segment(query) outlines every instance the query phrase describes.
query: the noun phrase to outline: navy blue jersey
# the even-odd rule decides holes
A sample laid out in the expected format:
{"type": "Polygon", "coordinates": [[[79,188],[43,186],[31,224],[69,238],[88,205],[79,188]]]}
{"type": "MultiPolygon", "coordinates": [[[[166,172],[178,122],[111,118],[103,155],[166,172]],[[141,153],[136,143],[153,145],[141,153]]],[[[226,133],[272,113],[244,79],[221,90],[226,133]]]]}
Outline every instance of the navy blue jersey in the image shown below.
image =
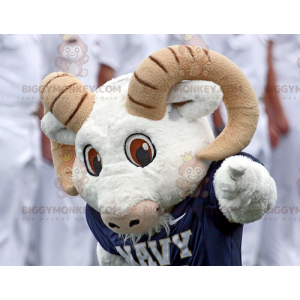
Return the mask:
{"type": "MultiPolygon", "coordinates": [[[[215,173],[221,165],[223,161],[218,161],[212,163],[206,176],[193,194],[172,208],[171,214],[175,220],[179,220],[170,226],[170,234],[164,229],[150,237],[144,236],[134,245],[130,240],[126,242],[104,224],[99,213],[88,205],[86,209],[86,215],[88,224],[95,237],[102,247],[108,252],[114,255],[120,255],[127,259],[133,265],[188,265],[192,266],[209,265],[241,265],[241,246],[243,225],[229,222],[219,209],[219,205],[215,193],[213,185],[213,179],[215,173]]],[[[253,161],[260,162],[248,154],[242,152],[237,155],[241,155],[251,158],[253,161]]]]}

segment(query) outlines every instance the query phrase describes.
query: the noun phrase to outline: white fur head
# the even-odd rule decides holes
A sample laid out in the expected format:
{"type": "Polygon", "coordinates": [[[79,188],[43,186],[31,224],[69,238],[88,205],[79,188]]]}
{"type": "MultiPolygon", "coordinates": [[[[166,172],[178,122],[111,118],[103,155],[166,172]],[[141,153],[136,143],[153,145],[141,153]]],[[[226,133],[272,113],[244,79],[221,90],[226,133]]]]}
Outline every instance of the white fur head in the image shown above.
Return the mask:
{"type": "Polygon", "coordinates": [[[77,158],[87,167],[87,179],[81,187],[80,193],[90,206],[99,211],[103,215],[115,216],[114,223],[111,218],[106,222],[121,227],[117,220],[140,203],[151,200],[141,208],[139,215],[149,215],[153,201],[158,205],[158,213],[146,223],[148,228],[136,231],[122,230],[112,227],[116,232],[129,234],[134,233],[140,234],[145,231],[149,232],[161,222],[158,217],[163,215],[170,208],[184,199],[188,195],[193,192],[206,174],[210,162],[196,159],[195,154],[209,145],[214,139],[212,131],[205,116],[216,109],[222,100],[222,93],[219,86],[211,82],[203,81],[186,81],[173,86],[167,97],[167,108],[164,118],[158,121],[151,120],[129,114],[126,109],[125,103],[129,82],[132,75],[128,74],[112,80],[96,91],[95,101],[92,111],[76,135],[62,126],[50,112],[46,114],[42,122],[42,129],[53,139],[64,143],[75,144],[77,158]],[[176,108],[173,103],[192,101],[176,108]]]}
{"type": "Polygon", "coordinates": [[[76,194],[76,190],[91,206],[100,212],[103,222],[111,229],[120,234],[131,234],[140,235],[160,227],[169,209],[184,199],[193,192],[206,174],[211,160],[220,160],[239,152],[249,144],[256,128],[258,117],[258,108],[256,96],[248,80],[238,67],[224,57],[214,52],[199,48],[181,45],[165,48],[155,52],[143,61],[137,68],[134,74],[125,75],[109,82],[97,90],[95,94],[83,89],[84,85],[75,77],[67,73],[52,73],[43,80],[40,95],[46,110],[42,123],[43,130],[52,139],[53,159],[60,182],[66,192],[72,195],[76,194]],[[219,106],[222,98],[227,109],[229,118],[228,124],[216,141],[205,117],[219,106]],[[65,151],[70,160],[63,165],[70,169],[76,157],[86,167],[87,175],[72,185],[62,180],[62,162],[65,151]]]}

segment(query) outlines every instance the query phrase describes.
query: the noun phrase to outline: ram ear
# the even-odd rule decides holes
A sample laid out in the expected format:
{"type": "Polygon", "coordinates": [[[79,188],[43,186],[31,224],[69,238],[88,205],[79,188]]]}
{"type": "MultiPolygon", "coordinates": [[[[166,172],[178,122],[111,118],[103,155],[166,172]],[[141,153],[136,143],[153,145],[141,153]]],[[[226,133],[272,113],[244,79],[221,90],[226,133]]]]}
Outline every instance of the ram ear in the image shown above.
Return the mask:
{"type": "Polygon", "coordinates": [[[50,140],[52,140],[62,144],[70,145],[74,145],[75,144],[75,140],[76,134],[61,124],[51,112],[46,112],[41,122],[41,128],[42,130],[50,140]]]}
{"type": "Polygon", "coordinates": [[[217,109],[221,102],[223,97],[223,94],[219,85],[209,81],[195,80],[191,81],[183,81],[172,86],[167,96],[167,103],[172,105],[177,109],[181,116],[191,121],[208,115],[217,109]]]}

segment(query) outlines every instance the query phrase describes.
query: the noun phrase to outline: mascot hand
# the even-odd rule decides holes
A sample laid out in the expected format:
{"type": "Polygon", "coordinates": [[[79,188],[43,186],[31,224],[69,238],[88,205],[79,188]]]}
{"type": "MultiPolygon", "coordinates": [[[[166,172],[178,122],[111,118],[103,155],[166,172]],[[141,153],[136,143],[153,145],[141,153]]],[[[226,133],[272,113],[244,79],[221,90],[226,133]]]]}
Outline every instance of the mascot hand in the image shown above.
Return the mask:
{"type": "Polygon", "coordinates": [[[230,222],[241,223],[249,223],[260,219],[267,211],[273,207],[276,201],[277,197],[276,185],[273,179],[265,168],[265,167],[247,157],[241,156],[233,156],[226,159],[216,173],[214,179],[214,187],[217,199],[219,200],[220,209],[230,222]]]}

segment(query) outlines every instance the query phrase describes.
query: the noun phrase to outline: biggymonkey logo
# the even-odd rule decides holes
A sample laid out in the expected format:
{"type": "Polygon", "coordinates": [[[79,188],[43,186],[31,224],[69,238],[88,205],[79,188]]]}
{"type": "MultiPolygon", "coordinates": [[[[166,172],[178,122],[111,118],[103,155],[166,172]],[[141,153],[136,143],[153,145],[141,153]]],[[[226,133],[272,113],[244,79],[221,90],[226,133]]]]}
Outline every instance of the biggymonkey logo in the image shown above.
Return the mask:
{"type": "Polygon", "coordinates": [[[179,195],[181,198],[185,198],[194,192],[202,179],[205,177],[208,167],[205,162],[192,156],[191,150],[190,152],[180,156],[183,158],[183,164],[178,168],[179,174],[183,177],[176,180],[176,185],[179,190],[179,195]]]}
{"type": "Polygon", "coordinates": [[[82,68],[82,65],[86,64],[89,60],[89,56],[85,55],[87,53],[88,49],[87,45],[85,45],[82,39],[78,35],[64,34],[60,34],[62,40],[61,44],[57,47],[57,51],[61,56],[56,57],[54,64],[58,68],[58,72],[66,72],[71,74],[75,76],[79,76],[83,77],[87,76],[88,72],[87,70],[82,68]]]}

